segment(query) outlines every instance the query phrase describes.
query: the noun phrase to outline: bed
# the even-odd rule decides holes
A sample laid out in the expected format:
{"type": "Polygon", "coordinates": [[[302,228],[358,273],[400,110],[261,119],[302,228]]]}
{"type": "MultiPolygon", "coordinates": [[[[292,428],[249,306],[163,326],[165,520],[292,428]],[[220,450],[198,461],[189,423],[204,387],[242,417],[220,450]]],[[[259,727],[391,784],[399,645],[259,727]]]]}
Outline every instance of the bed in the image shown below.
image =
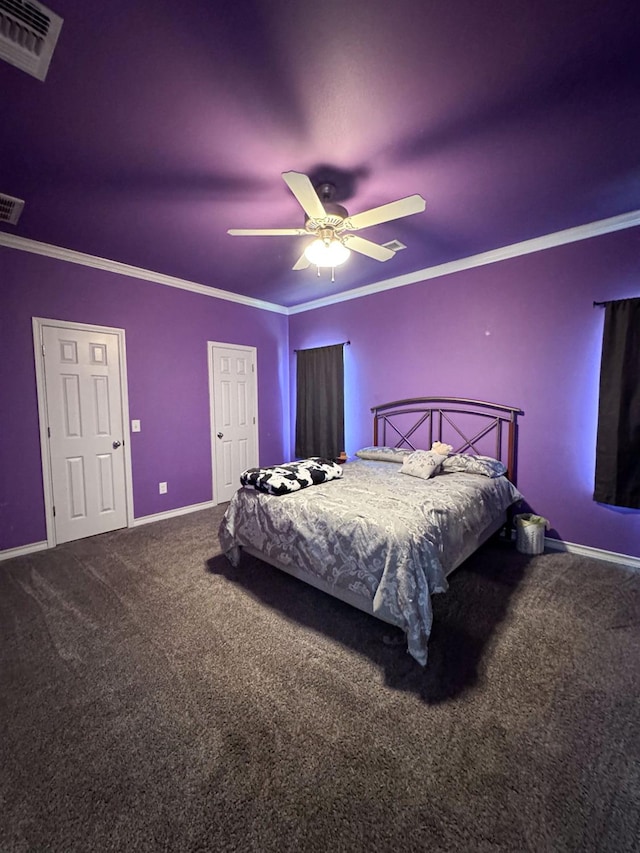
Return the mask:
{"type": "Polygon", "coordinates": [[[359,450],[357,456],[341,466],[339,478],[283,495],[268,494],[246,486],[237,490],[226,511],[219,530],[222,549],[233,564],[238,565],[242,550],[404,631],[409,652],[422,666],[427,664],[429,635],[432,623],[431,594],[446,592],[448,575],[506,523],[510,509],[522,497],[516,487],[517,416],[523,413],[514,407],[467,399],[430,397],[396,401],[373,407],[373,445],[359,450]],[[434,441],[449,444],[453,449],[431,477],[406,476],[404,458],[427,458],[416,451],[430,449],[434,441]]]}

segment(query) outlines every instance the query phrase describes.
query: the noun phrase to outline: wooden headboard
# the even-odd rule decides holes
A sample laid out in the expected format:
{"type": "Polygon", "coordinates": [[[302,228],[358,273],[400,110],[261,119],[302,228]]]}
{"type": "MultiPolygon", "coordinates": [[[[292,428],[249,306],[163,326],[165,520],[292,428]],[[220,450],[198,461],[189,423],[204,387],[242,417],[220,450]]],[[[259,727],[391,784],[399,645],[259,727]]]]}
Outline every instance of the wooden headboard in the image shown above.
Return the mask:
{"type": "Polygon", "coordinates": [[[373,419],[373,443],[377,446],[389,446],[414,450],[419,448],[430,449],[433,441],[440,441],[453,445],[454,452],[491,456],[503,462],[507,468],[507,476],[515,485],[517,472],[517,417],[524,413],[518,408],[500,404],[462,398],[425,397],[400,400],[372,407],[373,419]]]}

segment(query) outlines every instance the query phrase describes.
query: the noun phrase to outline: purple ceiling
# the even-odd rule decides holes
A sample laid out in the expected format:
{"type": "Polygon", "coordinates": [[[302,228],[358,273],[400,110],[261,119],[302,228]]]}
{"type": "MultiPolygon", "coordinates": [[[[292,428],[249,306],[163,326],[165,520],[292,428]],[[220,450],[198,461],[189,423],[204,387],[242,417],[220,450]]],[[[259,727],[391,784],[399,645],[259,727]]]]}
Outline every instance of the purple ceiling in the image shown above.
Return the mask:
{"type": "Polygon", "coordinates": [[[632,2],[525,0],[395,0],[324,0],[232,0],[224,5],[207,0],[113,0],[109,3],[48,0],[47,5],[65,20],[45,83],[0,62],[0,191],[27,200],[18,226],[0,225],[3,231],[289,306],[531,238],[640,208],[640,3],[632,2]],[[303,227],[304,214],[279,175],[291,169],[336,182],[338,198],[352,214],[416,192],[427,198],[427,212],[359,232],[376,243],[397,239],[409,246],[385,264],[353,254],[332,283],[326,270],[319,279],[314,270],[290,271],[305,244],[297,237],[230,237],[227,228],[303,227]]]}

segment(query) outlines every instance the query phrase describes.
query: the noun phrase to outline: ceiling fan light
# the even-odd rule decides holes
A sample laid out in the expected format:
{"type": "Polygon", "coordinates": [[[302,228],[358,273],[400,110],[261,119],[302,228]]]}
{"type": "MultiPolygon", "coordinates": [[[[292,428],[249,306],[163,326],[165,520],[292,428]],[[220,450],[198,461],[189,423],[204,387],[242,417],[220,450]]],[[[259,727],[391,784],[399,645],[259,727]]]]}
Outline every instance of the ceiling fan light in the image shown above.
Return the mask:
{"type": "Polygon", "coordinates": [[[334,239],[328,242],[321,239],[315,239],[305,250],[305,256],[309,262],[319,267],[335,267],[345,262],[351,254],[350,250],[346,247],[338,240],[334,239]]]}

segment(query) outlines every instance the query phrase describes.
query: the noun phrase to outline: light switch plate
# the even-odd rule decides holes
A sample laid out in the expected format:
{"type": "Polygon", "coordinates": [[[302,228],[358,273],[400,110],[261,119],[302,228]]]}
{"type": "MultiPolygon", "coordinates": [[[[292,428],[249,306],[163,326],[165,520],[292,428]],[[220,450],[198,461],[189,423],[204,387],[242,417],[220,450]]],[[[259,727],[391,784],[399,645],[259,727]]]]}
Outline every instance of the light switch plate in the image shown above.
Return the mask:
{"type": "Polygon", "coordinates": [[[159,493],[162,494],[166,494],[167,492],[167,482],[160,482],[159,485],[159,493]]]}
{"type": "Polygon", "coordinates": [[[136,419],[131,421],[131,431],[134,432],[140,432],[141,430],[140,423],[140,419],[136,419]]]}

